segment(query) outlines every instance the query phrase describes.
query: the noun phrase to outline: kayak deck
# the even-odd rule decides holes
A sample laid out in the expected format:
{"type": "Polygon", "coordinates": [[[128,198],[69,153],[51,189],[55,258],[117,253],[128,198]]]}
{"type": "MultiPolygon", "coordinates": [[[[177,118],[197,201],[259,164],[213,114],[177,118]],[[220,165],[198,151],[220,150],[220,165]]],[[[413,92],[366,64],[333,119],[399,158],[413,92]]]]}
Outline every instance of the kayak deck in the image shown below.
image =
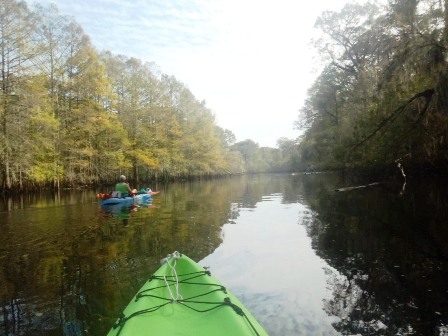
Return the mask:
{"type": "Polygon", "coordinates": [[[178,254],[166,258],[165,262],[143,286],[125,309],[110,331],[108,336],[125,335],[217,335],[268,335],[265,331],[243,304],[230,292],[208,271],[186,256],[178,254]]]}

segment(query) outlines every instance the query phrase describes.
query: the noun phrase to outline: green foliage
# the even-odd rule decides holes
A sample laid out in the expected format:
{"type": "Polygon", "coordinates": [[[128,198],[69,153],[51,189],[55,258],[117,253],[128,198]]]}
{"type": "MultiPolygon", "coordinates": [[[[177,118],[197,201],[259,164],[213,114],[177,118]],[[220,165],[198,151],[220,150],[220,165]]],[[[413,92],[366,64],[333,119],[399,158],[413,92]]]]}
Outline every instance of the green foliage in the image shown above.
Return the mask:
{"type": "Polygon", "coordinates": [[[216,126],[213,114],[203,102],[198,101],[185,85],[172,76],[162,75],[155,64],[124,56],[116,56],[107,51],[98,54],[81,28],[72,18],[61,15],[54,4],[47,8],[37,5],[31,10],[21,1],[7,0],[0,3],[0,16],[2,27],[0,34],[1,51],[0,58],[0,169],[1,189],[25,188],[111,182],[123,172],[136,184],[154,178],[173,178],[245,172],[247,163],[251,171],[269,170],[276,160],[274,154],[264,154],[264,166],[259,161],[243,162],[239,153],[229,147],[235,143],[235,137],[231,131],[216,126]]]}
{"type": "Polygon", "coordinates": [[[240,172],[254,173],[267,172],[289,172],[290,170],[294,149],[291,144],[287,145],[290,140],[284,139],[279,140],[280,145],[280,149],[275,148],[263,147],[260,148],[258,144],[248,138],[247,140],[236,143],[231,148],[233,152],[229,153],[233,156],[238,156],[241,162],[240,167],[245,169],[240,172]]]}
{"type": "Polygon", "coordinates": [[[448,160],[445,154],[447,146],[448,119],[445,112],[447,105],[447,61],[444,55],[447,45],[447,16],[443,4],[430,1],[390,1],[386,8],[368,3],[364,5],[347,5],[339,12],[324,12],[315,25],[323,31],[322,38],[316,41],[316,46],[328,64],[309,91],[307,99],[295,126],[307,130],[299,147],[300,159],[297,167],[301,169],[323,169],[379,167],[394,165],[397,160],[405,162],[407,166],[448,166],[448,160]]]}
{"type": "Polygon", "coordinates": [[[44,7],[37,5],[31,11],[23,1],[5,0],[0,3],[0,16],[2,28],[0,32],[0,110],[0,189],[27,188],[112,182],[122,173],[126,174],[134,185],[156,178],[168,179],[267,171],[285,171],[290,163],[289,156],[285,151],[259,147],[254,143],[235,144],[235,135],[229,130],[224,130],[216,125],[214,116],[203,101],[198,101],[187,87],[175,78],[161,73],[156,65],[122,55],[117,56],[107,51],[98,54],[87,36],[73,18],[61,15],[55,5],[44,7]]]}

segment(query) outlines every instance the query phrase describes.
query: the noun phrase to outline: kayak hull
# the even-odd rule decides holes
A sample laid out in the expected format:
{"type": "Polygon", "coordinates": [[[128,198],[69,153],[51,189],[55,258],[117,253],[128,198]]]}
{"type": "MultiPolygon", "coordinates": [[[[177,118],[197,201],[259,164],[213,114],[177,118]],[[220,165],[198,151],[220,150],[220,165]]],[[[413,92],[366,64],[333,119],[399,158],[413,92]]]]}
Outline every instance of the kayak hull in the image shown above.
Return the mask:
{"type": "Polygon", "coordinates": [[[105,205],[124,204],[132,204],[135,202],[145,202],[149,201],[152,197],[152,195],[150,194],[138,194],[133,197],[115,198],[117,197],[106,198],[101,200],[101,205],[105,205]]]}
{"type": "Polygon", "coordinates": [[[267,335],[267,333],[242,303],[212,275],[206,270],[185,255],[166,257],[166,261],[143,286],[125,309],[110,331],[108,336],[172,335],[219,336],[267,335]]]}

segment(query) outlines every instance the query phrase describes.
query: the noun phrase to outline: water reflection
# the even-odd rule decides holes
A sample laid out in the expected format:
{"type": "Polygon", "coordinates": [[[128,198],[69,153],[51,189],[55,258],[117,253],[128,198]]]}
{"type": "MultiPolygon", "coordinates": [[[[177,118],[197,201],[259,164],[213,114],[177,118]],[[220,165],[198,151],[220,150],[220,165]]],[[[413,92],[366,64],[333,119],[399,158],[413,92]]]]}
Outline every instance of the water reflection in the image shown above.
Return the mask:
{"type": "Polygon", "coordinates": [[[286,203],[281,194],[274,194],[263,198],[256,204],[249,208],[239,207],[240,213],[235,225],[225,224],[222,231],[224,242],[213,253],[200,262],[204,265],[211,266],[211,271],[221,279],[242,301],[264,326],[270,335],[286,336],[311,335],[338,335],[331,324],[339,319],[327,315],[322,308],[322,300],[330,300],[331,294],[327,287],[326,278],[326,270],[331,268],[315,254],[303,223],[309,220],[310,214],[306,207],[299,203],[286,203]]]}
{"type": "Polygon", "coordinates": [[[153,199],[149,198],[144,201],[135,201],[134,203],[130,204],[127,202],[115,204],[101,204],[101,208],[104,218],[110,217],[117,218],[122,221],[123,226],[129,226],[129,219],[132,214],[138,211],[139,208],[148,208],[152,207],[153,199]]]}
{"type": "Polygon", "coordinates": [[[148,207],[103,209],[96,198],[97,190],[66,191],[56,195],[49,194],[29,195],[2,201],[0,229],[0,335],[63,335],[64,329],[83,330],[86,335],[104,335],[120,312],[142,284],[159,265],[160,257],[177,250],[212,267],[212,271],[246,303],[272,336],[352,334],[369,335],[445,335],[448,318],[448,246],[448,227],[447,223],[448,199],[445,186],[428,181],[418,184],[408,180],[404,194],[400,195],[402,185],[383,184],[373,187],[338,193],[334,189],[358,184],[347,177],[335,175],[288,176],[284,175],[255,175],[222,180],[175,183],[157,188],[162,190],[148,207]]]}
{"type": "Polygon", "coordinates": [[[448,269],[447,261],[448,253],[447,198],[446,189],[428,182],[416,184],[408,183],[404,195],[400,185],[385,184],[349,192],[335,193],[334,188],[344,183],[340,178],[310,176],[302,180],[305,200],[316,213],[315,219],[307,223],[307,229],[317,253],[340,273],[329,277],[334,297],[326,303],[325,308],[328,313],[340,317],[341,321],[334,325],[336,329],[345,334],[392,335],[447,335],[448,311],[448,269]]]}

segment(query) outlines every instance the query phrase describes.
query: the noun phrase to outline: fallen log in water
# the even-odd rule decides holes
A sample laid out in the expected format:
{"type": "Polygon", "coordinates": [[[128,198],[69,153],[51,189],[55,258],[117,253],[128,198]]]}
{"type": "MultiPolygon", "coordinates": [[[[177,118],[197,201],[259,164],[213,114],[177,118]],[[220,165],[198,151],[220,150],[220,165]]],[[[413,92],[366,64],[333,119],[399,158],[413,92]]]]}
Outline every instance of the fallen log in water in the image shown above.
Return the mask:
{"type": "Polygon", "coordinates": [[[373,183],[372,183],[365,185],[356,186],[352,187],[341,188],[334,190],[340,192],[353,190],[356,189],[364,188],[374,186],[380,184],[380,182],[375,182],[373,183]]]}

